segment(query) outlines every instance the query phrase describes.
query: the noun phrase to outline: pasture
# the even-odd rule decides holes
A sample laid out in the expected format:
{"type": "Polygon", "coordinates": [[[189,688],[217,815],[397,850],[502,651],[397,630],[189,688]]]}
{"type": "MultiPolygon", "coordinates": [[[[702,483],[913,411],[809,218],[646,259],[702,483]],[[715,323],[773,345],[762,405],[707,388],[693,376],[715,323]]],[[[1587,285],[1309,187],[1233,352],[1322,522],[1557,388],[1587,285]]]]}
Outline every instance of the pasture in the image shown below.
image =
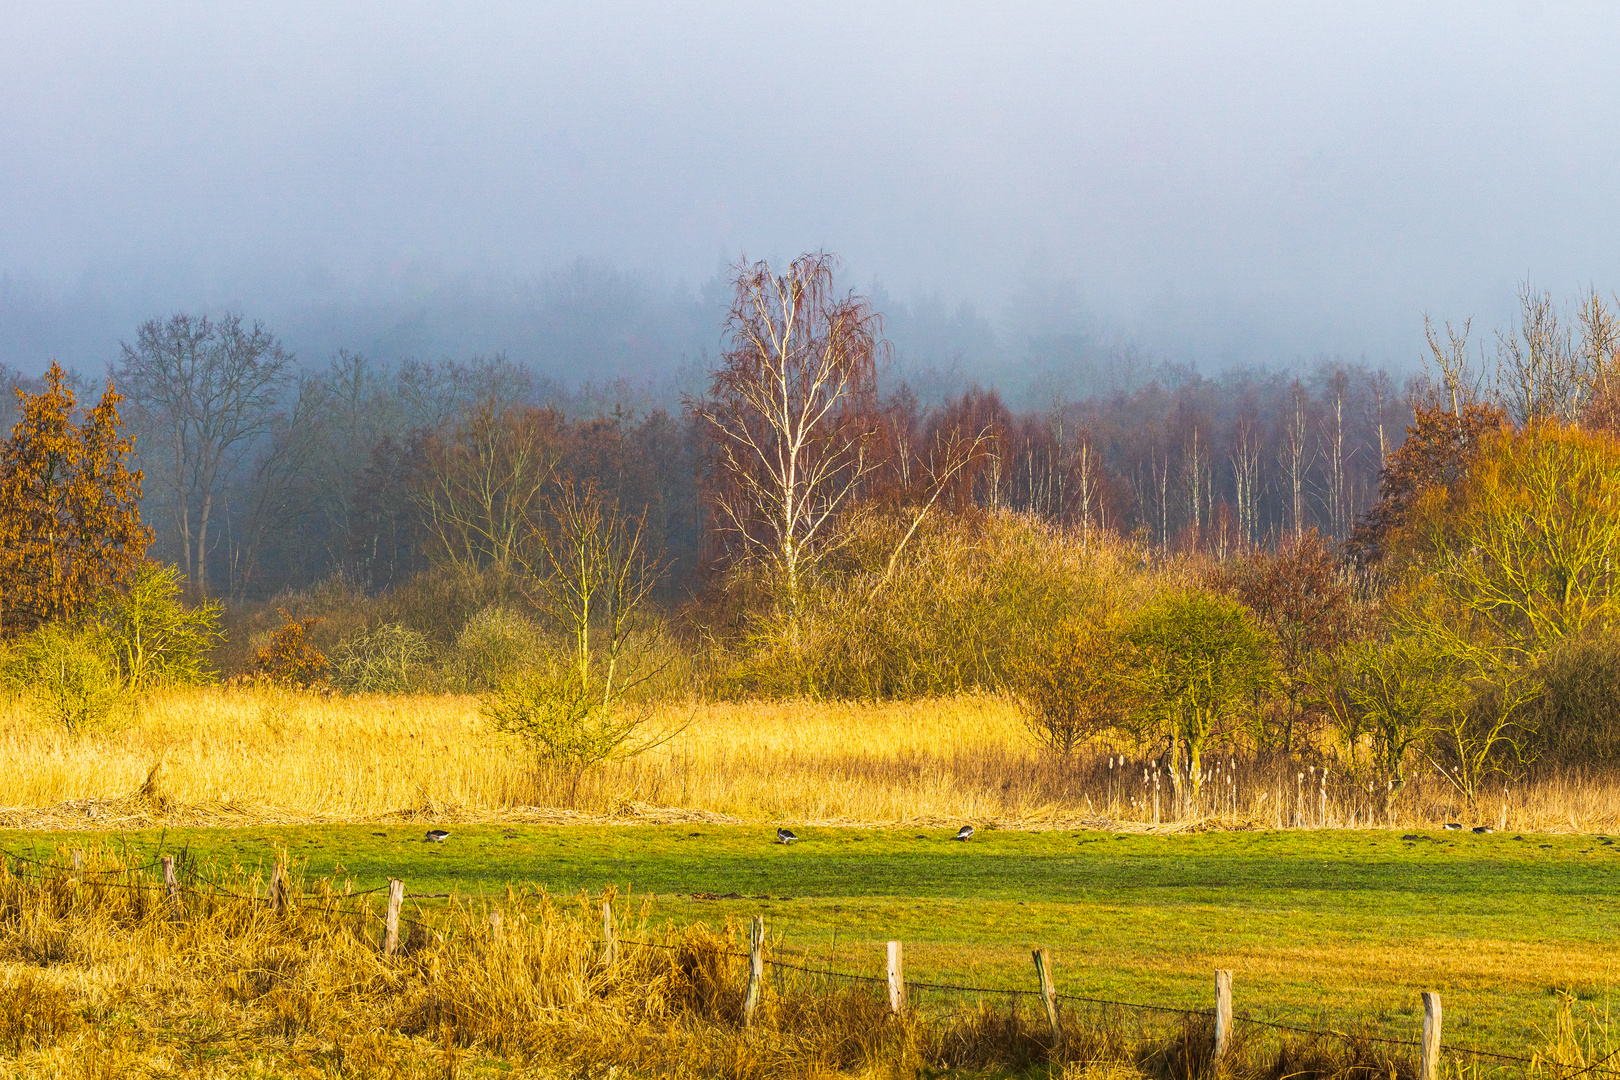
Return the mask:
{"type": "MultiPolygon", "coordinates": [[[[147,830],[131,833],[12,832],[2,836],[9,852],[45,858],[73,846],[111,846],[134,860],[181,851],[195,863],[264,869],[283,851],[309,876],[334,875],[366,890],[398,876],[412,893],[450,893],[463,898],[577,894],[614,886],[655,923],[727,925],[763,913],[777,957],[842,971],[881,975],[884,940],[902,939],[911,980],[1030,990],[1030,947],[1051,949],[1061,993],[1188,1008],[1208,1008],[1214,967],[1235,971],[1237,1011],[1294,1024],[1414,1038],[1421,1015],[1418,993],[1433,988],[1445,996],[1447,1042],[1519,1054],[1550,1042],[1561,992],[1604,1006],[1614,984],[1620,845],[1593,836],[1325,830],[1152,833],[982,830],[970,843],[954,843],[951,829],[802,828],[797,845],[771,844],[772,829],[751,825],[451,825],[448,842],[426,843],[422,823],[147,830]]],[[[409,900],[406,912],[432,923],[444,901],[409,900]]]]}

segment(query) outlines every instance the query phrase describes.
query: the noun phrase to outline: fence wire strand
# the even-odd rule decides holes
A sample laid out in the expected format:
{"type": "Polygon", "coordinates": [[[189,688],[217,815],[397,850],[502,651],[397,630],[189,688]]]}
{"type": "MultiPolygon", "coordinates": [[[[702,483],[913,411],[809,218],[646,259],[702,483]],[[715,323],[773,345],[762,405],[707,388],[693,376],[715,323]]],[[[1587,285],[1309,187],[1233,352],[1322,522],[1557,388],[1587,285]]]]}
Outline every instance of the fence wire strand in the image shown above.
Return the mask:
{"type": "MultiPolygon", "coordinates": [[[[1301,1026],[1244,1015],[1233,1015],[1233,1022],[1315,1037],[1331,1037],[1350,1042],[1372,1043],[1409,1049],[1422,1049],[1419,1041],[1301,1026]]],[[[1211,1017],[1214,1011],[1116,1000],[1057,992],[1053,1000],[1193,1017],[1211,1017]]],[[[1043,997],[1040,991],[1018,988],[990,987],[906,980],[905,990],[1013,997],[1043,997]]],[[[768,968],[863,985],[887,985],[888,978],[797,964],[768,957],[762,962],[768,968]]],[[[73,880],[88,875],[127,875],[144,873],[160,866],[161,858],[136,867],[98,870],[80,870],[19,855],[0,848],[0,857],[69,875],[73,880]]],[[[241,894],[222,888],[217,882],[193,871],[194,878],[209,887],[206,892],[182,883],[176,886],[179,893],[202,899],[226,898],[261,905],[271,905],[271,898],[241,894]]],[[[1442,1052],[1526,1066],[1537,1063],[1538,1059],[1443,1043],[1442,1052]]],[[[298,907],[327,915],[387,920],[369,908],[328,907],[307,894],[298,907]]],[[[1572,1080],[1592,1073],[1620,1077],[1620,1071],[1603,1065],[1620,1053],[1619,1048],[1575,1071],[1559,1075],[1559,1080],[1572,1080]]],[[[81,882],[85,887],[168,893],[167,884],[105,881],[81,882]]],[[[683,945],[618,938],[617,945],[678,952],[683,945]]],[[[341,894],[344,901],[381,893],[390,887],[386,884],[366,890],[341,894]]],[[[427,923],[401,915],[397,922],[414,929],[431,930],[427,923]]],[[[721,948],[716,954],[732,959],[750,960],[750,953],[721,948]]],[[[448,898],[450,894],[407,894],[407,898],[448,898]]],[[[289,895],[285,902],[291,908],[296,897],[289,895]]]]}

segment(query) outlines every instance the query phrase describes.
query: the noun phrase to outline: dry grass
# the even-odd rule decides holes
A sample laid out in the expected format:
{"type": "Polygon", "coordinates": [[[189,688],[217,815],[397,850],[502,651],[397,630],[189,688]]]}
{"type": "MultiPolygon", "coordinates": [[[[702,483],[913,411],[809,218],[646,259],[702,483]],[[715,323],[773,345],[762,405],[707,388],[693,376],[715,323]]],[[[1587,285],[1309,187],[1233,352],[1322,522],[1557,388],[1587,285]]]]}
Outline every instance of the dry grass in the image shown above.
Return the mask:
{"type": "MultiPolygon", "coordinates": [[[[248,895],[263,884],[223,867],[183,867],[181,903],[173,905],[151,873],[92,856],[82,874],[21,864],[0,865],[0,1068],[13,1077],[199,1076],[433,1077],[646,1075],[732,1078],[937,1075],[939,1070],[1038,1072],[1092,1080],[1183,1080],[1212,1074],[1210,1020],[1198,1014],[1154,1029],[1114,1016],[1067,1013],[1063,1038],[1055,1041],[1037,1007],[918,1004],[901,1017],[890,1016],[881,988],[844,985],[807,973],[766,978],[751,1028],[743,1025],[746,972],[736,927],[654,927],[634,915],[617,921],[622,950],[610,959],[601,948],[596,900],[510,894],[495,908],[454,901],[433,924],[410,927],[400,954],[386,957],[379,947],[375,906],[331,880],[293,883],[292,902],[282,914],[248,895]]],[[[1352,1077],[1362,1080],[1412,1080],[1412,1062],[1356,1040],[1275,1038],[1241,1024],[1223,1075],[1239,1080],[1352,1077]]]]}
{"type": "Polygon", "coordinates": [[[31,716],[18,704],[0,705],[0,825],[127,827],[149,821],[188,823],[363,821],[413,816],[440,819],[788,820],[802,823],[939,824],[968,820],[1007,827],[1420,827],[1451,819],[1519,830],[1600,830],[1620,827],[1620,784],[1614,776],[1573,772],[1494,790],[1472,810],[1433,775],[1414,778],[1390,818],[1374,810],[1377,800],[1330,769],[1327,776],[1289,763],[1263,770],[1240,760],[1216,759],[1198,802],[1148,763],[1098,752],[1068,765],[1041,756],[1012,706],[992,697],[969,696],[876,705],[802,702],[667,704],[653,721],[674,737],[642,756],[586,775],[537,769],[518,745],[492,733],[467,695],[322,697],[266,689],[212,688],[170,693],[145,704],[134,718],[114,730],[76,737],[31,716]]]}

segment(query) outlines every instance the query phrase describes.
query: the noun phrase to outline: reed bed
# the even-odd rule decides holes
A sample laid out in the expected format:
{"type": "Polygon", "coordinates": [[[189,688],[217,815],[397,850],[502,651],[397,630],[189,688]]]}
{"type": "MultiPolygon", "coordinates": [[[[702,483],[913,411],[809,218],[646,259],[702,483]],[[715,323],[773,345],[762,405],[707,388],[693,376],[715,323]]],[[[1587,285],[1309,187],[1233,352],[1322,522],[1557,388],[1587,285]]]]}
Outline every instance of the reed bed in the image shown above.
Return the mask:
{"type": "Polygon", "coordinates": [[[470,695],[322,696],[264,688],[214,687],[168,693],[149,700],[109,730],[75,735],[37,719],[18,703],[0,704],[0,825],[110,828],[159,821],[193,824],[267,822],[568,819],[777,821],[905,827],[966,821],[1005,827],[1185,828],[1190,827],[1415,828],[1450,822],[1524,831],[1620,831],[1620,776],[1596,770],[1548,770],[1514,784],[1498,778],[1470,805],[1435,773],[1420,766],[1388,812],[1382,797],[1327,761],[1256,761],[1238,754],[1211,753],[1198,784],[1139,751],[1102,746],[1065,762],[1041,753],[1012,704],[991,696],[970,695],[900,703],[741,702],[664,703],[648,727],[668,740],[639,756],[587,771],[548,768],[487,726],[470,695]]]}

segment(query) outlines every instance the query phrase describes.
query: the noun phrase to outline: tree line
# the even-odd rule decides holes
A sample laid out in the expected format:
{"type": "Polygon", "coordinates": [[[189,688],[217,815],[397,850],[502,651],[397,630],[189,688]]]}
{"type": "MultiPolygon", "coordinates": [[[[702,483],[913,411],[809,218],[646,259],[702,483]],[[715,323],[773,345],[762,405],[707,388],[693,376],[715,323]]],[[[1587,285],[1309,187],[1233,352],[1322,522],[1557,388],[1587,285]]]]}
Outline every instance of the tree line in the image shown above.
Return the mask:
{"type": "Polygon", "coordinates": [[[1394,793],[1412,753],[1428,754],[1469,790],[1547,742],[1552,672],[1610,626],[1620,339],[1614,308],[1593,292],[1571,310],[1526,287],[1515,326],[1496,334],[1489,355],[1467,325],[1429,329],[1425,371],[1399,386],[1387,371],[1325,360],[1304,371],[1239,370],[1208,378],[1162,366],[1147,383],[1020,413],[978,387],[927,405],[907,384],[883,385],[890,352],[873,298],[838,288],[836,258],[811,252],[784,268],[739,262],[719,354],[703,387],[674,410],[605,401],[581,410],[501,356],[388,365],[342,351],[321,367],[300,366],[268,328],[239,316],[177,315],[138,326],[93,409],[74,411],[89,385],[54,367],[42,382],[19,381],[15,423],[0,463],[5,574],[4,633],[24,633],[131,589],[145,557],[176,568],[165,583],[203,609],[216,597],[244,612],[297,608],[318,584],[359,615],[290,615],[254,655],[300,672],[355,671],[354,686],[375,685],[383,654],[398,672],[426,665],[467,689],[511,680],[471,671],[467,655],[557,655],[491,706],[510,730],[557,732],[571,724],[629,733],[613,699],[649,679],[637,658],[666,646],[704,659],[690,674],[714,692],[887,697],[989,688],[1015,695],[1056,753],[1101,737],[1159,745],[1196,791],[1204,748],[1215,743],[1286,755],[1335,751],[1394,793]]]}

